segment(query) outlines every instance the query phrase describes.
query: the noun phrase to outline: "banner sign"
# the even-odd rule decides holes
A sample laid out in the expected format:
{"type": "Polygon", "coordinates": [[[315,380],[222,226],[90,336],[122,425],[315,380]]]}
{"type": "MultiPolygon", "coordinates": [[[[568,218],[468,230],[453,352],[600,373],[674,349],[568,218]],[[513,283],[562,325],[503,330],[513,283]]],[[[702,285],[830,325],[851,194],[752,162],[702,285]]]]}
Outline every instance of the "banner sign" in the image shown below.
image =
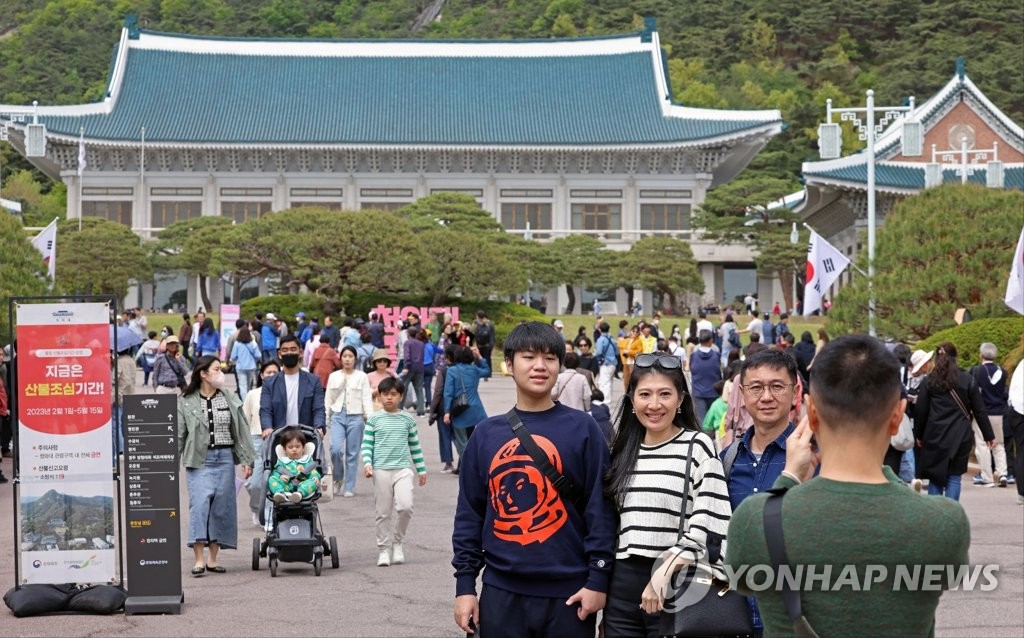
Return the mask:
{"type": "Polygon", "coordinates": [[[117,558],[114,501],[111,414],[110,306],[105,303],[45,303],[16,305],[20,490],[19,545],[23,584],[103,583],[116,581],[117,558]]]}
{"type": "Polygon", "coordinates": [[[222,361],[227,361],[230,355],[226,350],[228,340],[236,331],[235,323],[240,317],[240,305],[222,304],[219,311],[220,321],[221,350],[220,357],[222,361]]]}
{"type": "Polygon", "coordinates": [[[392,362],[396,362],[401,358],[397,352],[398,321],[406,321],[410,313],[414,313],[419,316],[421,325],[425,327],[439,312],[450,316],[452,322],[459,321],[459,310],[458,306],[442,307],[419,307],[407,306],[403,307],[395,306],[389,307],[378,305],[370,311],[376,313],[380,321],[384,324],[385,330],[384,343],[392,362]]]}
{"type": "MultiPolygon", "coordinates": [[[[179,608],[182,595],[181,544],[177,434],[177,396],[169,394],[126,395],[123,402],[126,450],[126,531],[125,542],[127,558],[126,569],[128,596],[125,607],[127,614],[153,610],[154,601],[162,600],[175,609],[179,608]]],[[[174,611],[164,608],[165,613],[174,611]]]]}

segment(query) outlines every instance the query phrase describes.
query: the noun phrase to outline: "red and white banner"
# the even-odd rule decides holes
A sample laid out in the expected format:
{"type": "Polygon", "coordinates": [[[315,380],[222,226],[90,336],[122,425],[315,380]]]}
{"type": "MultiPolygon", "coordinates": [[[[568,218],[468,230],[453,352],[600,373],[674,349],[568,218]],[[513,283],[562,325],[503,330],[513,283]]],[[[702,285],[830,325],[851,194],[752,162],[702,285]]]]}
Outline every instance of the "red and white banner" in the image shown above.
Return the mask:
{"type": "Polygon", "coordinates": [[[808,316],[817,310],[821,310],[821,302],[823,294],[835,281],[850,262],[846,256],[815,232],[811,231],[806,268],[805,291],[803,303],[803,315],[808,316]]]}
{"type": "Polygon", "coordinates": [[[22,583],[88,583],[113,582],[116,576],[116,520],[112,466],[111,406],[110,309],[106,303],[41,303],[16,306],[20,493],[19,543],[22,583]]]}
{"type": "Polygon", "coordinates": [[[1018,313],[1024,314],[1024,228],[1022,228],[1020,237],[1016,248],[1004,299],[1005,303],[1012,309],[1018,313]]]}

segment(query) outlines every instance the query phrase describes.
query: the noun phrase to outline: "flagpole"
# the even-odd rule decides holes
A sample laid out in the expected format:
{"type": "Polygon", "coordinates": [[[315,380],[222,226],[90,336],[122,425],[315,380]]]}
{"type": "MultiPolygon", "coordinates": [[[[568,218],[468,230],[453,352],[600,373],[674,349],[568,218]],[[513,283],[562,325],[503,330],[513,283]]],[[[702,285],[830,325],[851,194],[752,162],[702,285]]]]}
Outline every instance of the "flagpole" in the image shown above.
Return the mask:
{"type": "Polygon", "coordinates": [[[78,212],[78,231],[81,232],[82,228],[83,205],[82,198],[82,183],[84,175],[84,168],[83,164],[84,154],[84,127],[80,127],[79,156],[77,188],[78,212]]]}

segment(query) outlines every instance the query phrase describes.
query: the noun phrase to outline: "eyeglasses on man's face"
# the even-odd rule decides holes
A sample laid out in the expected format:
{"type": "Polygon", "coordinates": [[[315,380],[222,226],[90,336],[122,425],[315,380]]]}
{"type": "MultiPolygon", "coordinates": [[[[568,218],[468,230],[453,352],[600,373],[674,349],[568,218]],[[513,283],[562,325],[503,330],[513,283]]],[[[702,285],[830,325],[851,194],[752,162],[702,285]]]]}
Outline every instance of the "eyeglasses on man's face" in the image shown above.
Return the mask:
{"type": "Polygon", "coordinates": [[[766,389],[774,397],[780,397],[790,388],[795,385],[791,383],[788,384],[784,383],[777,382],[768,384],[755,383],[747,385],[741,385],[741,388],[749,395],[755,398],[761,397],[766,389]]]}

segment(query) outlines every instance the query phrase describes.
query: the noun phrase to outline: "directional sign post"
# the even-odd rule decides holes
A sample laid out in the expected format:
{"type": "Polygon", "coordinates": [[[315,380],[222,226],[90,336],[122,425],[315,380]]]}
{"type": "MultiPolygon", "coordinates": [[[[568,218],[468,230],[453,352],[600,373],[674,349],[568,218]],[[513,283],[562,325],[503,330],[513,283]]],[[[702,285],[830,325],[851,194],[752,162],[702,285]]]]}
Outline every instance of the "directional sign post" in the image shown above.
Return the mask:
{"type": "Polygon", "coordinates": [[[177,396],[168,394],[128,395],[124,396],[125,464],[127,478],[126,501],[127,598],[124,613],[180,613],[183,600],[180,559],[180,511],[178,473],[179,461],[177,449],[177,396]]]}

